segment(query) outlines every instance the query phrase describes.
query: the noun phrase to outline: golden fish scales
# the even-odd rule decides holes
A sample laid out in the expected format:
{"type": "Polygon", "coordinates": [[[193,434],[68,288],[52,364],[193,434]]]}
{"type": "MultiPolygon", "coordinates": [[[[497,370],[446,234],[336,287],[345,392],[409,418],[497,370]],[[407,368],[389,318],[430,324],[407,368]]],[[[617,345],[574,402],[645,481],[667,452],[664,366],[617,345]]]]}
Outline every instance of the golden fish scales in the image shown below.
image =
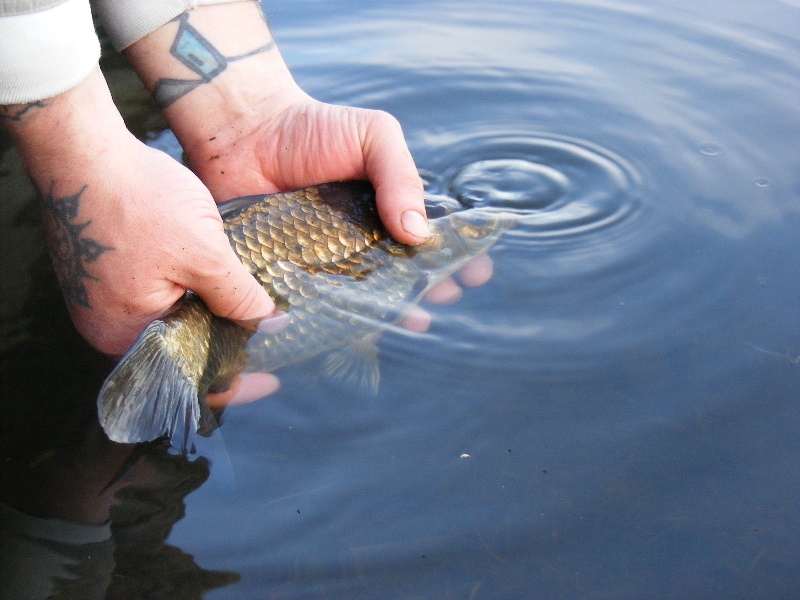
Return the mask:
{"type": "Polygon", "coordinates": [[[357,277],[363,253],[387,238],[373,206],[347,217],[338,205],[340,198],[335,195],[320,195],[320,188],[309,188],[300,193],[276,193],[267,201],[251,206],[225,222],[225,229],[242,261],[265,283],[278,273],[268,273],[278,260],[285,260],[310,272],[346,273],[357,277]]]}

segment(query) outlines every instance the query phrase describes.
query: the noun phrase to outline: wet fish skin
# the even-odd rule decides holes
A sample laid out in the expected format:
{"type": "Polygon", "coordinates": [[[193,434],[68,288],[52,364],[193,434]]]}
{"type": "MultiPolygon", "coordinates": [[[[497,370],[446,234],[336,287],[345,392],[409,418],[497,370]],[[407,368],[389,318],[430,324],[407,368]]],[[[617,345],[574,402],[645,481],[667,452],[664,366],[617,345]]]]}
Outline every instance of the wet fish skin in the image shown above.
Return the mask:
{"type": "Polygon", "coordinates": [[[106,380],[97,400],[100,420],[110,440],[127,443],[147,441],[167,435],[177,447],[184,447],[196,429],[203,433],[214,428],[214,419],[202,398],[211,390],[222,388],[236,374],[244,370],[271,371],[322,354],[326,374],[377,389],[379,375],[375,341],[385,324],[396,322],[422,294],[473,257],[487,250],[514,221],[511,215],[488,209],[464,209],[456,201],[442,198],[425,200],[429,213],[443,213],[430,221],[432,237],[422,245],[413,247],[399,243],[386,233],[376,210],[372,186],[362,182],[341,182],[266,196],[240,198],[220,205],[225,230],[237,255],[271,295],[278,308],[288,313],[289,324],[271,335],[257,334],[211,314],[199,298],[189,293],[176,312],[152,322],[106,380]]]}

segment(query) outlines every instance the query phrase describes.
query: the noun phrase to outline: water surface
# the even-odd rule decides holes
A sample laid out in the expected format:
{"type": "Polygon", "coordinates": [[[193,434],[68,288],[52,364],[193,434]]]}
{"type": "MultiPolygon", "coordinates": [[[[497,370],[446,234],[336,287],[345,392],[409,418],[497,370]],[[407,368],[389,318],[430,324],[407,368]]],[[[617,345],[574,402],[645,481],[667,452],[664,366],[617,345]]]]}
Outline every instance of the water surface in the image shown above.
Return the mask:
{"type": "MultiPolygon", "coordinates": [[[[495,277],[451,306],[427,306],[435,319],[426,335],[391,329],[380,340],[382,383],[377,396],[311,377],[302,367],[281,372],[283,390],[257,403],[227,408],[221,432],[199,446],[201,458],[187,464],[151,449],[138,464],[148,468],[120,492],[123,508],[115,515],[116,572],[163,589],[183,589],[186,598],[794,598],[800,591],[800,430],[800,147],[800,5],[787,0],[699,2],[678,1],[374,2],[274,2],[265,5],[278,44],[301,86],[320,100],[388,110],[400,120],[429,191],[455,196],[467,204],[500,206],[521,214],[521,224],[494,247],[495,277]],[[143,550],[126,518],[134,506],[151,516],[150,551],[143,550]],[[164,576],[153,577],[154,556],[169,566],[164,576]],[[172,507],[159,517],[142,505],[172,507]]],[[[51,348],[78,347],[63,311],[48,319],[60,301],[44,266],[32,208],[4,207],[3,222],[30,251],[11,270],[16,294],[4,288],[2,347],[9,357],[2,388],[9,406],[51,400],[64,415],[73,396],[91,402],[108,365],[91,354],[34,353],[34,339],[51,348]]],[[[8,455],[37,454],[30,439],[94,447],[57,420],[43,436],[41,424],[3,433],[8,455]]],[[[130,121],[156,145],[172,147],[153,114],[141,111],[130,121]]],[[[22,180],[10,150],[3,157],[2,194],[22,180]]],[[[3,245],[3,262],[21,252],[3,245]]],[[[127,590],[117,577],[110,590],[127,590]]]]}

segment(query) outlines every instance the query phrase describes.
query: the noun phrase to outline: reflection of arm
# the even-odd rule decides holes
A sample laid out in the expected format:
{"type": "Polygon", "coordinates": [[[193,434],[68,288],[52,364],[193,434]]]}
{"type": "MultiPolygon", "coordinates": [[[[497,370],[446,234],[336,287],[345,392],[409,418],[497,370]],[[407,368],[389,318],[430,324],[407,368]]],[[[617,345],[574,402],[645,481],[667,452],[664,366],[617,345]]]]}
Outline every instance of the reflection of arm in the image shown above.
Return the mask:
{"type": "Polygon", "coordinates": [[[184,498],[208,479],[208,463],[203,457],[190,462],[184,456],[174,456],[158,445],[138,446],[132,451],[140,456],[129,471],[123,468],[131,447],[101,441],[91,430],[75,450],[56,453],[42,473],[25,470],[24,481],[3,479],[1,491],[37,483],[23,495],[26,511],[31,503],[37,505],[37,514],[57,514],[58,518],[31,517],[0,502],[0,600],[42,599],[63,597],[93,599],[140,597],[140,590],[149,590],[153,597],[170,596],[179,587],[186,597],[201,598],[211,588],[232,584],[240,579],[236,573],[202,570],[191,556],[165,543],[174,523],[185,514],[184,498]],[[83,515],[100,515],[104,510],[106,517],[104,524],[86,525],[83,515]],[[124,476],[111,475],[121,467],[124,476]],[[108,490],[109,479],[115,482],[108,490]],[[32,495],[42,496],[37,502],[32,495]]]}
{"type": "MultiPolygon", "coordinates": [[[[136,464],[133,471],[118,484],[110,522],[98,525],[87,525],[64,519],[32,517],[0,503],[0,600],[34,600],[65,597],[98,600],[108,597],[119,598],[140,597],[141,590],[148,590],[153,597],[169,597],[179,588],[186,598],[202,598],[212,588],[233,584],[239,580],[239,575],[231,572],[205,570],[198,566],[191,555],[165,543],[174,525],[185,513],[184,497],[203,483],[209,475],[208,462],[202,458],[190,461],[181,456],[174,456],[156,447],[147,447],[143,460],[136,464]]],[[[109,458],[101,452],[81,452],[88,469],[98,461],[103,462],[109,458]]],[[[79,487],[91,473],[83,472],[62,484],[69,490],[79,487]]],[[[105,473],[90,485],[93,490],[108,482],[105,473]]]]}
{"type": "Polygon", "coordinates": [[[103,598],[114,568],[114,545],[112,541],[110,524],[98,525],[87,525],[56,519],[35,518],[19,512],[0,503],[0,595],[0,599],[39,599],[52,598],[65,583],[74,592],[73,596],[90,599],[103,598]]]}
{"type": "MultiPolygon", "coordinates": [[[[133,590],[150,589],[154,597],[180,586],[187,596],[201,598],[209,588],[235,582],[239,577],[233,573],[204,571],[195,564],[191,556],[165,543],[174,523],[184,515],[184,498],[209,477],[208,462],[202,457],[189,462],[185,457],[170,455],[164,445],[154,444],[132,446],[110,443],[94,424],[56,451],[45,452],[40,459],[10,460],[0,473],[0,557],[0,600],[14,600],[64,597],[94,599],[140,597],[133,590]],[[167,570],[152,565],[171,565],[167,570]]],[[[45,420],[53,417],[46,410],[45,420]]]]}

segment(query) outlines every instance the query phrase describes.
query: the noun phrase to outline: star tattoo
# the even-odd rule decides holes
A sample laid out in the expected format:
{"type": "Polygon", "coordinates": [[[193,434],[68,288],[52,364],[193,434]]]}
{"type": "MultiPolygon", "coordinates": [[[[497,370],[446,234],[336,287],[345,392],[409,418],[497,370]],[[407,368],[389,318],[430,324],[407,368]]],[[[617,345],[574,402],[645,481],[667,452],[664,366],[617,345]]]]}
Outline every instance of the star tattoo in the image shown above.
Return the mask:
{"type": "Polygon", "coordinates": [[[46,195],[42,195],[45,225],[48,235],[48,243],[60,285],[68,305],[92,309],[86,286],[87,280],[98,280],[86,267],[113,248],[102,244],[86,235],[87,228],[92,224],[91,220],[80,223],[78,217],[81,198],[88,186],[83,186],[76,194],[56,199],[54,192],[55,182],[52,182],[46,195]]]}

